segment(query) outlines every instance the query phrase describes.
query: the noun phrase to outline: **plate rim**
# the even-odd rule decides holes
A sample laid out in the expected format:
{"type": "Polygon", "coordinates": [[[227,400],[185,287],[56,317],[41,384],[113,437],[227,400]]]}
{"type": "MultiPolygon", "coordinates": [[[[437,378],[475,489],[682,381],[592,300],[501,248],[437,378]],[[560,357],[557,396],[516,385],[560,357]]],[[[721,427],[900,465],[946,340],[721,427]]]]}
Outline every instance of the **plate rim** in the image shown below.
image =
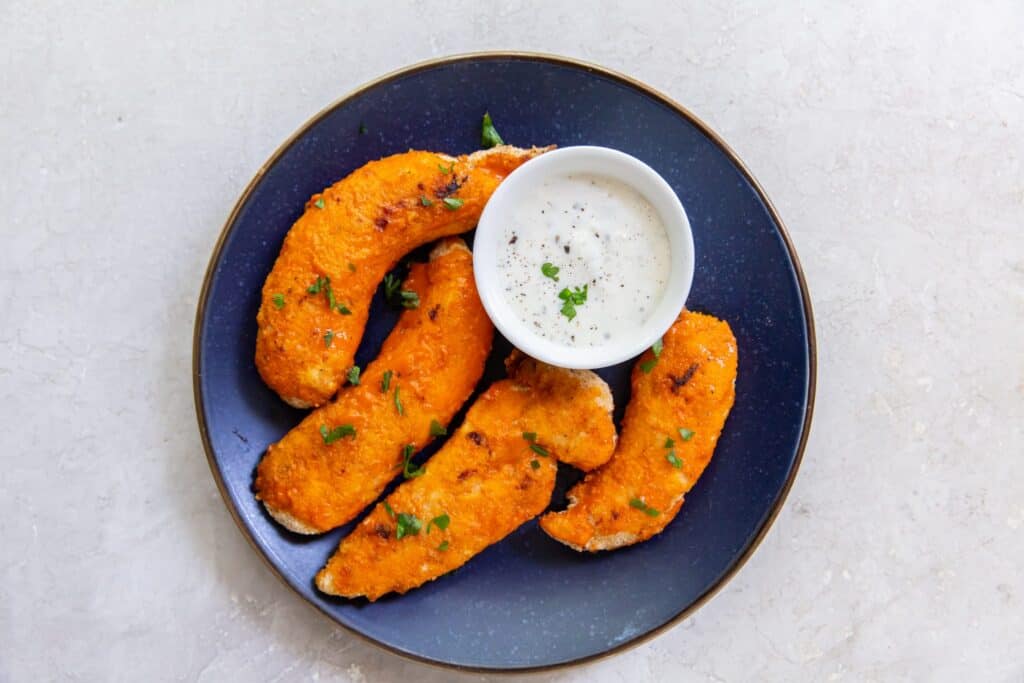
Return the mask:
{"type": "Polygon", "coordinates": [[[710,126],[688,109],[660,91],[624,73],[580,59],[545,52],[491,50],[459,53],[420,61],[388,72],[353,89],[330,103],[308,119],[280,144],[259,168],[239,196],[223,225],[210,257],[199,293],[193,333],[192,369],[194,402],[200,434],[208,465],[224,504],[242,535],[274,576],[302,601],[338,627],[368,643],[404,658],[443,669],[470,673],[507,674],[546,672],[580,666],[614,656],[648,642],[679,624],[706,604],[742,569],[764,540],[782,509],[800,469],[811,428],[816,394],[817,368],[817,345],[812,304],[802,266],[786,226],[764,189],[735,151],[710,126]],[[793,466],[754,536],[731,566],[703,593],[689,605],[660,626],[600,652],[557,663],[522,667],[486,667],[463,665],[422,656],[385,643],[342,623],[304,595],[281,573],[251,534],[227,490],[217,465],[204,412],[205,405],[201,389],[201,333],[212,281],[224,247],[242,208],[266,173],[293,144],[330,113],[368,91],[397,79],[449,63],[519,59],[582,69],[639,90],[679,114],[717,145],[751,185],[776,225],[794,269],[804,311],[808,350],[808,371],[804,417],[793,466]]]}

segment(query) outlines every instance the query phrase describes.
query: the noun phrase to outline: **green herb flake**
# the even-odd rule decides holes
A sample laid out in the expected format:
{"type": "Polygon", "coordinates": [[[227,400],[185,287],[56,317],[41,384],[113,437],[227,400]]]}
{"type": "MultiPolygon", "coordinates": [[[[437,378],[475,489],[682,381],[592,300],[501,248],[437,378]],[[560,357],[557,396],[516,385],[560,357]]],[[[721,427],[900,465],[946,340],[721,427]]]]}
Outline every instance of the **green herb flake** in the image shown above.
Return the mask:
{"type": "Polygon", "coordinates": [[[657,359],[650,359],[643,362],[639,365],[644,374],[649,374],[654,368],[657,364],[657,359]]]}
{"type": "Polygon", "coordinates": [[[438,167],[441,173],[445,175],[452,173],[454,166],[454,161],[447,167],[441,164],[438,164],[438,167]]]}
{"type": "Polygon", "coordinates": [[[431,437],[439,437],[447,435],[447,430],[438,420],[434,419],[431,422],[429,430],[431,437]]]}
{"type": "Polygon", "coordinates": [[[333,331],[328,329],[324,336],[324,342],[326,348],[330,348],[333,342],[334,335],[333,331]]]}
{"type": "Polygon", "coordinates": [[[439,530],[444,531],[447,529],[450,523],[450,517],[446,512],[440,515],[435,517],[427,523],[426,532],[429,536],[432,526],[436,526],[439,530]]]}
{"type": "Polygon", "coordinates": [[[559,292],[558,297],[564,302],[560,312],[570,320],[576,318],[576,306],[584,304],[587,300],[589,285],[585,285],[581,288],[577,287],[572,290],[568,288],[564,288],[559,292]]]}
{"type": "Polygon", "coordinates": [[[406,536],[413,536],[418,535],[422,526],[422,522],[414,515],[410,513],[399,513],[397,516],[396,539],[400,539],[406,536]]]}
{"type": "Polygon", "coordinates": [[[535,453],[543,457],[549,457],[549,452],[544,447],[538,444],[534,443],[530,443],[530,449],[535,453]]]}
{"type": "Polygon", "coordinates": [[[678,431],[683,441],[690,441],[696,433],[689,429],[680,427],[678,431]]]}
{"type": "Polygon", "coordinates": [[[384,290],[385,298],[390,301],[397,293],[401,285],[401,281],[395,275],[388,273],[384,278],[384,290]]]}
{"type": "Polygon", "coordinates": [[[658,516],[660,512],[654,508],[649,506],[642,500],[638,498],[632,498],[629,502],[630,506],[643,512],[649,516],[654,517],[658,516]]]}
{"type": "Polygon", "coordinates": [[[532,442],[536,440],[537,436],[536,432],[523,432],[522,437],[527,441],[532,442]]]}
{"type": "Polygon", "coordinates": [[[348,264],[348,270],[351,272],[355,273],[357,270],[357,268],[354,263],[350,262],[348,264]]]}
{"type": "Polygon", "coordinates": [[[403,449],[403,475],[404,479],[409,479],[421,476],[425,473],[425,467],[416,465],[412,463],[412,457],[415,451],[415,444],[407,444],[403,449]]]}
{"type": "Polygon", "coordinates": [[[281,310],[285,305],[285,299],[283,294],[278,293],[271,296],[271,300],[276,309],[281,310]]]}
{"type": "Polygon", "coordinates": [[[662,338],[657,339],[651,347],[651,350],[655,358],[659,358],[663,349],[664,344],[662,338]]]}
{"type": "Polygon", "coordinates": [[[446,197],[443,199],[443,203],[448,210],[454,211],[460,209],[464,205],[464,201],[461,199],[453,197],[446,197]]]}
{"type": "Polygon", "coordinates": [[[418,308],[420,304],[420,300],[419,296],[415,291],[402,289],[400,292],[399,301],[401,306],[406,309],[414,309],[418,308]]]}
{"type": "Polygon", "coordinates": [[[664,444],[664,448],[670,448],[674,447],[675,443],[675,442],[671,437],[667,437],[665,442],[664,444]]]}
{"type": "Polygon", "coordinates": [[[489,112],[485,112],[482,122],[481,137],[481,142],[482,148],[487,149],[495,146],[505,144],[495,128],[489,112]]]}
{"type": "Polygon", "coordinates": [[[382,393],[387,393],[389,390],[391,381],[393,374],[392,370],[388,370],[383,373],[381,384],[382,393]]]}
{"type": "Polygon", "coordinates": [[[404,410],[402,402],[400,396],[400,387],[396,386],[394,393],[394,404],[399,415],[404,415],[404,410]]]}
{"type": "Polygon", "coordinates": [[[342,424],[330,430],[325,424],[320,426],[319,431],[325,444],[329,445],[342,438],[347,437],[355,438],[356,434],[356,430],[352,424],[342,424]]]}
{"type": "Polygon", "coordinates": [[[682,461],[676,454],[674,450],[670,450],[666,455],[666,459],[674,468],[679,469],[682,467],[682,461]]]}
{"type": "Polygon", "coordinates": [[[438,545],[437,550],[443,552],[448,550],[449,546],[449,542],[448,540],[444,540],[443,542],[438,545]]]}
{"type": "Polygon", "coordinates": [[[532,469],[536,470],[540,468],[540,464],[538,460],[534,459],[530,461],[530,465],[532,469]]]}
{"type": "Polygon", "coordinates": [[[351,310],[344,304],[338,304],[336,308],[337,308],[338,312],[344,315],[351,315],[351,310]]]}
{"type": "Polygon", "coordinates": [[[558,275],[560,268],[556,266],[549,262],[545,262],[541,267],[541,271],[544,276],[549,278],[555,281],[555,282],[559,281],[558,275]]]}
{"type": "Polygon", "coordinates": [[[382,504],[386,512],[392,519],[396,519],[396,514],[387,501],[385,500],[382,504]]]}
{"type": "Polygon", "coordinates": [[[360,376],[361,370],[358,365],[354,365],[348,372],[346,377],[350,385],[354,386],[358,386],[360,383],[360,376]]]}
{"type": "Polygon", "coordinates": [[[421,205],[425,207],[430,207],[435,203],[424,195],[420,195],[420,201],[421,205]]]}
{"type": "Polygon", "coordinates": [[[311,294],[319,294],[325,283],[329,286],[329,278],[318,276],[314,283],[307,288],[307,292],[311,294]]]}
{"type": "Polygon", "coordinates": [[[314,204],[318,209],[322,209],[325,207],[325,203],[323,198],[322,197],[317,199],[314,203],[314,204]]]}

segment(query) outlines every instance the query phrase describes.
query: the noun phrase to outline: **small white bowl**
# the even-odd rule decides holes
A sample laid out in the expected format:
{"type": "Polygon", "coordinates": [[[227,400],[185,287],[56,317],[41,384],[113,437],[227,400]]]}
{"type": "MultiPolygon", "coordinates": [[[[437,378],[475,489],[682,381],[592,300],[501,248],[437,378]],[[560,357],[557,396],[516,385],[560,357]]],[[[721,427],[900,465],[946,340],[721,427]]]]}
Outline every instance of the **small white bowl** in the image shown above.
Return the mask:
{"type": "Polygon", "coordinates": [[[639,355],[667,331],[683,308],[691,287],[695,260],[691,227],[683,206],[670,186],[657,172],[636,158],[617,150],[594,146],[577,146],[557,149],[539,156],[516,169],[498,187],[483,210],[474,239],[474,268],[476,284],[485,309],[498,330],[515,346],[530,356],[552,365],[568,368],[589,369],[611,366],[639,355]],[[510,213],[509,209],[538,188],[546,178],[584,172],[624,182],[648,200],[658,213],[666,229],[671,251],[671,268],[662,298],[646,322],[630,335],[612,339],[605,345],[582,348],[558,343],[537,335],[512,309],[500,289],[497,267],[501,251],[506,245],[503,235],[504,221],[510,213]]]}

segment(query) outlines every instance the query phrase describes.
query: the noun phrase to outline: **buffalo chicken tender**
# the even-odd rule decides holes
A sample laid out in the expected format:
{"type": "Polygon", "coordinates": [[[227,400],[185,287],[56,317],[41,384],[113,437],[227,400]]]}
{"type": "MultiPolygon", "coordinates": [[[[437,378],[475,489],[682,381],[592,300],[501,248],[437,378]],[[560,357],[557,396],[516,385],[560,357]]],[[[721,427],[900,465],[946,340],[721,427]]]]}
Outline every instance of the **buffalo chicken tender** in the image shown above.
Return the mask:
{"type": "MultiPolygon", "coordinates": [[[[264,381],[289,404],[302,408],[325,404],[344,382],[365,328],[371,299],[385,274],[411,249],[439,238],[464,232],[474,227],[486,202],[501,181],[518,166],[546,150],[501,146],[457,158],[432,152],[412,151],[369,163],[310,199],[303,214],[289,231],[274,266],[264,284],[258,322],[256,365],[264,381]],[[324,335],[333,334],[333,343],[325,346],[324,335]]],[[[400,302],[411,305],[412,301],[395,292],[400,302]]]]}
{"type": "Polygon", "coordinates": [[[492,343],[493,328],[478,297],[472,270],[472,256],[461,239],[449,239],[434,249],[428,264],[414,264],[403,288],[419,295],[420,305],[404,312],[376,358],[360,376],[351,378],[359,384],[342,389],[337,401],[314,411],[279,442],[271,446],[258,467],[254,489],[270,514],[285,527],[300,533],[321,533],[350,521],[378,497],[388,482],[403,471],[415,472],[415,465],[407,463],[413,452],[444,432],[444,427],[469,396],[481,376],[492,343]]]}
{"type": "Polygon", "coordinates": [[[579,551],[609,550],[644,541],[661,532],[679,512],[685,494],[693,487],[710,460],[734,399],[734,387],[737,370],[737,345],[728,324],[710,316],[684,311],[664,337],[663,346],[647,352],[632,370],[632,396],[625,413],[618,448],[608,464],[592,473],[568,492],[569,506],[565,511],[547,514],[540,521],[542,529],[555,539],[579,551]]]}
{"type": "Polygon", "coordinates": [[[403,483],[368,515],[341,544],[334,555],[316,577],[316,586],[325,593],[352,598],[363,596],[373,601],[390,592],[404,593],[457,568],[543,511],[549,503],[557,473],[556,459],[584,462],[589,458],[608,460],[615,446],[615,430],[611,417],[612,399],[608,387],[595,373],[550,367],[515,352],[507,362],[510,378],[494,383],[470,408],[463,424],[425,465],[425,475],[403,483]]]}

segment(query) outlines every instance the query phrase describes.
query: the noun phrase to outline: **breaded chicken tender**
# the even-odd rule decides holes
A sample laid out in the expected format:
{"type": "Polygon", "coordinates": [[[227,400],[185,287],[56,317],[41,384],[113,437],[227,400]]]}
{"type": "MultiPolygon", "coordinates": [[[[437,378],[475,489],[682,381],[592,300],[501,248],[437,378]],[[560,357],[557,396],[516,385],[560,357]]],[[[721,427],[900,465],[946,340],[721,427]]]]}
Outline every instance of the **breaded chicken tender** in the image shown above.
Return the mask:
{"type": "Polygon", "coordinates": [[[314,411],[269,450],[257,468],[254,489],[270,514],[291,531],[309,534],[324,532],[348,522],[379,496],[388,482],[401,472],[410,455],[440,434],[471,393],[482,374],[493,340],[493,327],[479,299],[472,271],[472,256],[461,239],[451,238],[434,248],[428,264],[414,264],[403,288],[419,294],[420,306],[404,312],[376,358],[357,379],[359,385],[343,388],[335,402],[314,411]]]}
{"type": "Polygon", "coordinates": [[[404,593],[457,568],[540,513],[549,503],[557,471],[556,458],[568,461],[606,460],[614,450],[615,432],[611,416],[612,399],[608,387],[595,373],[550,367],[515,352],[507,362],[510,378],[495,383],[472,405],[463,424],[427,463],[425,475],[402,484],[370,513],[341,544],[316,578],[316,586],[325,593],[352,598],[363,596],[373,601],[390,592],[404,593]]]}
{"type": "Polygon", "coordinates": [[[680,511],[685,494],[693,487],[710,460],[734,400],[737,365],[737,345],[728,324],[707,315],[684,311],[664,337],[658,357],[649,350],[633,368],[631,401],[627,406],[617,450],[607,465],[591,473],[567,493],[570,503],[565,511],[546,514],[539,522],[543,530],[555,539],[579,551],[609,550],[644,541],[661,532],[680,511]]]}
{"type": "Polygon", "coordinates": [[[484,206],[500,182],[519,165],[547,150],[500,146],[457,158],[427,151],[412,151],[371,162],[310,199],[303,214],[288,233],[274,267],[265,281],[257,322],[256,366],[265,382],[289,404],[301,408],[324,405],[342,385],[364,331],[371,299],[385,274],[411,249],[435,239],[464,232],[474,227],[484,206]],[[330,332],[334,343],[325,346],[324,335],[330,332]]]}

